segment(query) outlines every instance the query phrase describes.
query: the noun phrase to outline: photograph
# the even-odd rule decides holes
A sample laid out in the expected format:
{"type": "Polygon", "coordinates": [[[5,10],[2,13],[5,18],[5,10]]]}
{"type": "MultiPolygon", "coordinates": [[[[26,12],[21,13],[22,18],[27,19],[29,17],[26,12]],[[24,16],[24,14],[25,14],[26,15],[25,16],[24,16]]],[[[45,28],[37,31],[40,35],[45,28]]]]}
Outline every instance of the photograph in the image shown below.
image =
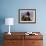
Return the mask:
{"type": "Polygon", "coordinates": [[[36,23],[36,9],[19,9],[19,23],[36,23]]]}

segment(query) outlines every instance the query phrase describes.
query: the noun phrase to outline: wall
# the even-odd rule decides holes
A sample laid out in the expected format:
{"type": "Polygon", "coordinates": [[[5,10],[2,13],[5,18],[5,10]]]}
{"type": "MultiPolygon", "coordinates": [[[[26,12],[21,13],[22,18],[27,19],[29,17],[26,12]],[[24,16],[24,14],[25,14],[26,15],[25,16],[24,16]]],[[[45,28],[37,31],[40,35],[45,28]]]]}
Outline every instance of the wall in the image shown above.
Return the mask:
{"type": "MultiPolygon", "coordinates": [[[[3,16],[6,18],[7,17],[13,17],[15,19],[15,23],[13,27],[12,25],[11,31],[38,31],[45,32],[46,30],[45,26],[46,27],[45,23],[46,25],[46,20],[45,22],[46,16],[46,8],[45,4],[46,6],[46,1],[44,0],[45,1],[39,0],[26,0],[28,1],[24,0],[18,0],[20,1],[16,0],[1,0],[1,12],[0,16],[4,17],[3,16]],[[18,15],[19,17],[18,13],[18,9],[22,9],[20,8],[27,8],[32,9],[30,8],[34,9],[32,8],[36,9],[36,17],[37,19],[36,24],[19,24],[18,21],[18,15]]],[[[5,25],[3,25],[1,30],[3,31],[1,32],[9,31],[7,29],[9,28],[5,25]],[[7,27],[7,28],[6,29],[6,27],[7,27]]]]}

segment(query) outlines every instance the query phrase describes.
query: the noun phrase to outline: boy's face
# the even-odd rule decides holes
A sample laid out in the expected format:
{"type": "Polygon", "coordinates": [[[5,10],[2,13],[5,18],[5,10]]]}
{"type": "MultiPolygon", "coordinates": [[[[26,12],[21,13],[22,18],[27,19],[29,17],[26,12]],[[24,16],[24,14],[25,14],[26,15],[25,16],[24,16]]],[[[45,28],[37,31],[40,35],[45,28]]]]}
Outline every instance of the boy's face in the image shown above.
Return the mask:
{"type": "Polygon", "coordinates": [[[27,12],[26,15],[29,16],[30,16],[30,12],[27,12]]]}

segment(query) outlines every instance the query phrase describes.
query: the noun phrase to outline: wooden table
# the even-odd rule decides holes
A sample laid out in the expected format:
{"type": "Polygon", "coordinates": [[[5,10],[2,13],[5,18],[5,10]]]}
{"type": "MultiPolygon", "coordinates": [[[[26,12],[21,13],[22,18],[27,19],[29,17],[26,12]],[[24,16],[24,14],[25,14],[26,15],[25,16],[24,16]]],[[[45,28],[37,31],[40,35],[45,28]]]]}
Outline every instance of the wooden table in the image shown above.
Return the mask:
{"type": "Polygon", "coordinates": [[[4,34],[4,46],[43,46],[43,35],[39,32],[34,32],[32,33],[37,33],[39,35],[25,35],[26,32],[11,32],[11,35],[8,35],[6,31],[4,34]]]}

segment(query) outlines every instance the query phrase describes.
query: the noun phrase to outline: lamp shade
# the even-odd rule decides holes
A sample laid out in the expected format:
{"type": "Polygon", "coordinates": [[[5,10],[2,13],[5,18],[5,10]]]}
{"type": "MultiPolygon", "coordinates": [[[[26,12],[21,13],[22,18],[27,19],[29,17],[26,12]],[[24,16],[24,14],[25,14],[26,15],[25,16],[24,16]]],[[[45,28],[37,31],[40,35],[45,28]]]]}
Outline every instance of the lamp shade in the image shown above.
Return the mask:
{"type": "Polygon", "coordinates": [[[14,25],[14,18],[5,18],[5,25],[14,25]]]}

